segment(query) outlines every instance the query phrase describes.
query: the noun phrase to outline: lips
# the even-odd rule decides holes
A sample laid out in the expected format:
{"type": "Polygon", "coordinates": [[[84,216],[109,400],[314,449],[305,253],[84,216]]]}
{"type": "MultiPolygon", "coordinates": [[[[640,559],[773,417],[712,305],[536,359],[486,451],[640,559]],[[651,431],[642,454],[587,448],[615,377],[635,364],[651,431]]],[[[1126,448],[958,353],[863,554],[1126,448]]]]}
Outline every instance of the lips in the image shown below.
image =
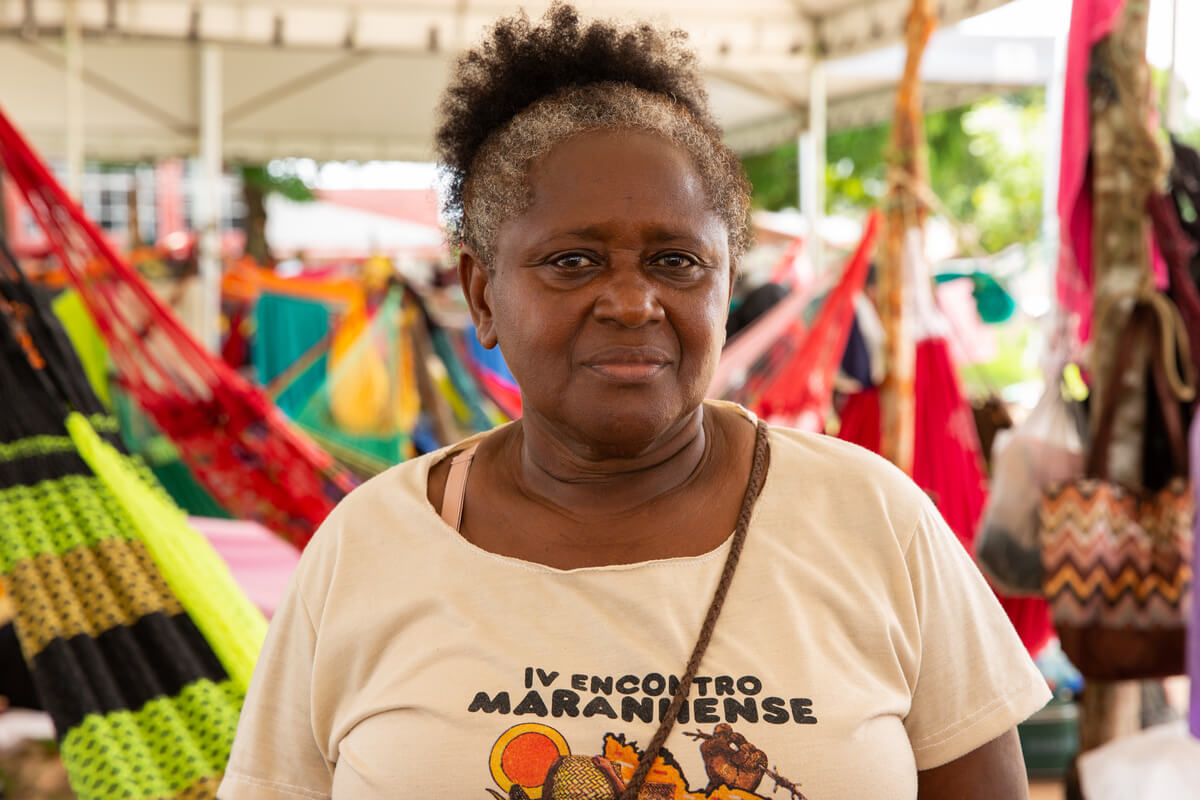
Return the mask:
{"type": "Polygon", "coordinates": [[[583,362],[584,366],[606,380],[621,383],[639,383],[649,381],[664,370],[671,362],[670,356],[661,349],[649,347],[622,347],[605,349],[592,355],[583,362]]]}

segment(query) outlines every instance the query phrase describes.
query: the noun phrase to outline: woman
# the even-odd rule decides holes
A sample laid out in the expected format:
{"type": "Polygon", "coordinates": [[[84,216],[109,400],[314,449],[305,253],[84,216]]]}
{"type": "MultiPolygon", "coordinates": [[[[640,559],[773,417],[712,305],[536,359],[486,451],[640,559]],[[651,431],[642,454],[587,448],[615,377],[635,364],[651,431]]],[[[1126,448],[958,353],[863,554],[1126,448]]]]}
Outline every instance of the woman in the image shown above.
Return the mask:
{"type": "Polygon", "coordinates": [[[757,798],[779,787],[806,798],[1007,798],[1027,795],[1014,724],[1045,703],[1049,693],[975,568],[921,491],[881,459],[837,440],[760,426],[741,408],[702,401],[720,352],[734,270],[747,241],[748,188],[706,107],[691,55],[674,34],[578,22],[574,10],[557,4],[538,27],[521,18],[500,21],[482,47],[462,58],[443,107],[439,148],[450,177],[448,213],[460,254],[459,274],[481,342],[501,348],[522,392],[524,417],[506,427],[394,468],[362,487],[335,510],[310,545],[272,627],[250,690],[221,798],[497,797],[502,798],[757,798]]]}

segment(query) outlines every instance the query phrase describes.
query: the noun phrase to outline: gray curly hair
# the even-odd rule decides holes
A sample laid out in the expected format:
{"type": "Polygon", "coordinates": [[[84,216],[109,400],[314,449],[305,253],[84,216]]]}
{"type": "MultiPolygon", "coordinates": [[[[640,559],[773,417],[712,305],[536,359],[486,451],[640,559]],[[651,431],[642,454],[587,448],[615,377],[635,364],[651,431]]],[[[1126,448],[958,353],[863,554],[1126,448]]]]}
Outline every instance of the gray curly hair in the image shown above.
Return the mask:
{"type": "Polygon", "coordinates": [[[502,224],[525,211],[531,200],[528,178],[531,166],[557,145],[581,134],[602,130],[630,130],[658,135],[690,153],[711,203],[728,228],[731,263],[736,264],[748,245],[749,190],[737,158],[705,127],[696,123],[687,110],[669,98],[622,83],[605,82],[581,86],[572,86],[533,104],[488,138],[477,153],[464,187],[462,241],[475,249],[488,265],[492,264],[494,236],[502,224]]]}
{"type": "Polygon", "coordinates": [[[596,130],[631,130],[659,135],[690,153],[714,209],[727,225],[731,260],[735,265],[749,243],[749,186],[739,161],[721,140],[721,132],[711,114],[694,53],[686,45],[686,33],[645,24],[627,25],[599,19],[582,23],[577,10],[564,2],[554,2],[537,25],[523,13],[498,20],[479,46],[461,55],[440,105],[437,150],[445,182],[443,210],[452,244],[467,244],[491,265],[496,232],[503,223],[526,210],[530,201],[529,173],[533,163],[565,140],[596,130]]]}

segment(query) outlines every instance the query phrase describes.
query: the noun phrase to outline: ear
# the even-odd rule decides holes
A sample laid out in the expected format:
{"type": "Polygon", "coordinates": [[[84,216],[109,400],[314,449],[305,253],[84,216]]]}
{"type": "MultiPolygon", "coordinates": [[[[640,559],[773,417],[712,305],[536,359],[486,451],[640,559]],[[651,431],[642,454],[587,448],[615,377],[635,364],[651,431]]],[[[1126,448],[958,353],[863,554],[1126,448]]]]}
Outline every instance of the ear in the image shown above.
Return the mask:
{"type": "Polygon", "coordinates": [[[496,346],[498,342],[492,311],[492,290],[491,286],[492,274],[488,266],[471,247],[465,244],[461,246],[458,262],[458,276],[476,331],[476,336],[483,347],[490,349],[496,346]]]}

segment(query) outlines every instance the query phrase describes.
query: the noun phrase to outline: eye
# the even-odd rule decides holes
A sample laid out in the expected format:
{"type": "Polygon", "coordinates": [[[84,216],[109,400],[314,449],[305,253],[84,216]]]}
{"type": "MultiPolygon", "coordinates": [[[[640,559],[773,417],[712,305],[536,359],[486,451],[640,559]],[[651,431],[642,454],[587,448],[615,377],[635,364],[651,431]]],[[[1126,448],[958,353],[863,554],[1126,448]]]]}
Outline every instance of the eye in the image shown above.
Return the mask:
{"type": "Polygon", "coordinates": [[[674,252],[669,252],[658,255],[654,258],[652,263],[672,270],[676,270],[680,271],[689,269],[698,265],[698,261],[691,256],[684,253],[674,252]]]}
{"type": "Polygon", "coordinates": [[[570,271],[577,270],[598,265],[597,260],[588,254],[579,252],[571,252],[552,258],[551,263],[555,266],[570,271]]]}

